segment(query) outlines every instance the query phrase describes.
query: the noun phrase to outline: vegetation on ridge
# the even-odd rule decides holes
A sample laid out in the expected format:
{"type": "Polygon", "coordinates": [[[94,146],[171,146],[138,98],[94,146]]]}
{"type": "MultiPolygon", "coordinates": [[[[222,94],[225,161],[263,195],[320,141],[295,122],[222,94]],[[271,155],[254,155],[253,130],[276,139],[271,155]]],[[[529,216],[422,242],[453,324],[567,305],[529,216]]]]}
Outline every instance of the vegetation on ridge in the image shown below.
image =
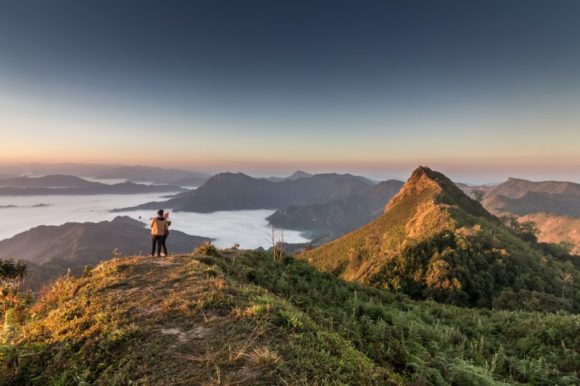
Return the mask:
{"type": "Polygon", "coordinates": [[[222,251],[222,257],[202,256],[184,256],[167,259],[133,258],[108,261],[78,279],[63,277],[42,295],[15,340],[2,346],[0,378],[4,384],[62,385],[91,384],[125,385],[130,384],[174,385],[185,384],[299,384],[487,385],[504,384],[573,385],[579,382],[578,365],[580,358],[580,316],[563,313],[551,314],[464,309],[432,302],[415,302],[404,296],[345,282],[327,273],[318,272],[303,261],[287,258],[277,263],[266,253],[244,252],[231,255],[222,251]]]}

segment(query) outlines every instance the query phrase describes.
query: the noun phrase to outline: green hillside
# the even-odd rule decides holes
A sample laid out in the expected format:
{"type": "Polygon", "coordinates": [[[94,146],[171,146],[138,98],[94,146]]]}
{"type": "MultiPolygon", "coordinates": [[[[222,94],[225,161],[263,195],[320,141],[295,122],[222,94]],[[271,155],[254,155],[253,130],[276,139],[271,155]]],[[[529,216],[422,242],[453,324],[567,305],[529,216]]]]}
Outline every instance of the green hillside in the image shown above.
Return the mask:
{"type": "Polygon", "coordinates": [[[111,385],[193,385],[260,384],[303,385],[325,384],[412,385],[579,384],[578,364],[580,360],[580,317],[564,313],[551,314],[463,309],[431,302],[415,302],[404,296],[345,282],[326,273],[320,273],[302,261],[286,258],[279,263],[264,253],[245,252],[219,256],[178,256],[163,260],[139,257],[108,261],[79,278],[62,278],[43,294],[30,310],[10,314],[3,329],[5,342],[1,347],[0,385],[73,385],[88,384],[111,385]]]}
{"type": "Polygon", "coordinates": [[[28,312],[21,312],[22,325],[12,313],[3,327],[4,343],[1,347],[0,385],[69,385],[92,384],[117,385],[140,384],[147,385],[284,384],[469,385],[515,384],[574,385],[580,381],[580,318],[576,315],[477,310],[409,300],[404,296],[345,282],[328,274],[318,272],[302,261],[286,258],[279,263],[264,253],[245,252],[222,256],[178,256],[165,260],[141,257],[114,260],[104,263],[80,278],[64,277],[44,293],[28,312]],[[6,339],[8,326],[11,337],[6,339]]]}
{"type": "Polygon", "coordinates": [[[495,217],[490,214],[476,201],[468,197],[444,175],[420,166],[411,176],[399,193],[388,204],[383,215],[370,223],[332,242],[301,254],[300,258],[304,259],[319,269],[330,272],[347,280],[403,292],[419,299],[429,298],[458,305],[504,308],[542,309],[546,308],[580,310],[580,294],[574,289],[580,278],[579,269],[570,261],[564,261],[547,253],[536,245],[525,240],[525,236],[507,228],[495,217]]]}

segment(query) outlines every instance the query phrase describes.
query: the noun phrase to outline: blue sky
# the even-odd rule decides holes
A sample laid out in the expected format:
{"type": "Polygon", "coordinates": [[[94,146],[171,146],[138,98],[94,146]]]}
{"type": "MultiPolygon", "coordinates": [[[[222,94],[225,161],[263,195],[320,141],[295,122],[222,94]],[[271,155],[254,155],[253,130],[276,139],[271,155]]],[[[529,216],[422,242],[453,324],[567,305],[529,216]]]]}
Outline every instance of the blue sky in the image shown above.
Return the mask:
{"type": "Polygon", "coordinates": [[[240,170],[256,173],[282,173],[296,169],[353,171],[381,178],[404,175],[418,164],[426,164],[467,180],[492,181],[513,174],[535,179],[560,178],[580,180],[580,3],[576,1],[291,1],[22,1],[0,1],[0,129],[5,142],[0,162],[101,162],[178,166],[211,171],[240,170]]]}

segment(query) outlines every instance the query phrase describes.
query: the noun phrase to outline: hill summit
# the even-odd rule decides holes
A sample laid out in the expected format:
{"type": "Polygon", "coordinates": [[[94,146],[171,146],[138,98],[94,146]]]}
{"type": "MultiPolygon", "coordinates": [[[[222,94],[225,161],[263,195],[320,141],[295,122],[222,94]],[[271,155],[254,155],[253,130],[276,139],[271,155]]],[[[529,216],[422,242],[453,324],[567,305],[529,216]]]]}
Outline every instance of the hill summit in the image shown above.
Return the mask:
{"type": "Polygon", "coordinates": [[[433,200],[433,204],[438,204],[456,206],[476,216],[491,217],[489,213],[476,201],[470,198],[448,178],[444,174],[434,171],[427,167],[423,166],[419,166],[411,175],[400,191],[388,204],[385,208],[385,212],[407,201],[415,199],[418,196],[430,196],[433,200]]]}
{"type": "MultiPolygon", "coordinates": [[[[25,260],[29,266],[26,284],[36,291],[59,274],[63,274],[70,270],[72,274],[80,274],[86,265],[96,265],[104,259],[110,258],[114,250],[117,255],[130,255],[146,253],[150,250],[150,231],[146,228],[144,223],[126,216],[119,216],[111,221],[91,222],[70,222],[55,226],[38,226],[4,240],[0,240],[0,259],[14,259],[25,260]]],[[[184,253],[193,250],[197,245],[212,240],[206,237],[190,235],[173,229],[170,236],[169,246],[171,252],[184,253]]]]}
{"type": "MultiPolygon", "coordinates": [[[[570,290],[561,278],[569,269],[573,276],[579,273],[573,268],[567,268],[554,258],[548,257],[537,247],[525,241],[483,208],[480,203],[468,197],[446,176],[421,165],[415,170],[397,195],[386,205],[384,213],[375,220],[336,240],[304,253],[300,256],[318,268],[335,274],[347,280],[383,288],[399,290],[417,298],[433,298],[440,301],[469,306],[500,307],[516,298],[529,297],[531,303],[554,304],[561,306],[561,296],[570,290]]],[[[565,307],[577,307],[577,299],[567,298],[565,307]]]]}

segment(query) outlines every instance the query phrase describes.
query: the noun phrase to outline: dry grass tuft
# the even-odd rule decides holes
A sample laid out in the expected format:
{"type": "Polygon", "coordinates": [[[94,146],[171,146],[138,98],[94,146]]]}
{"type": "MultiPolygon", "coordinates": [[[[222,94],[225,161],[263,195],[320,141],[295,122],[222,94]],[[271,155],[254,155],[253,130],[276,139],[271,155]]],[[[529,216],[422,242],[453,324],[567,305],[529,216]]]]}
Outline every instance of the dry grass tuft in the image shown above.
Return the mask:
{"type": "Polygon", "coordinates": [[[256,304],[243,308],[237,308],[233,311],[233,315],[237,317],[256,317],[264,315],[270,313],[272,306],[269,304],[256,304]]]}
{"type": "Polygon", "coordinates": [[[262,346],[257,348],[256,348],[246,355],[249,361],[254,365],[260,367],[272,367],[277,365],[281,362],[281,358],[276,352],[272,350],[267,346],[262,346]]]}

